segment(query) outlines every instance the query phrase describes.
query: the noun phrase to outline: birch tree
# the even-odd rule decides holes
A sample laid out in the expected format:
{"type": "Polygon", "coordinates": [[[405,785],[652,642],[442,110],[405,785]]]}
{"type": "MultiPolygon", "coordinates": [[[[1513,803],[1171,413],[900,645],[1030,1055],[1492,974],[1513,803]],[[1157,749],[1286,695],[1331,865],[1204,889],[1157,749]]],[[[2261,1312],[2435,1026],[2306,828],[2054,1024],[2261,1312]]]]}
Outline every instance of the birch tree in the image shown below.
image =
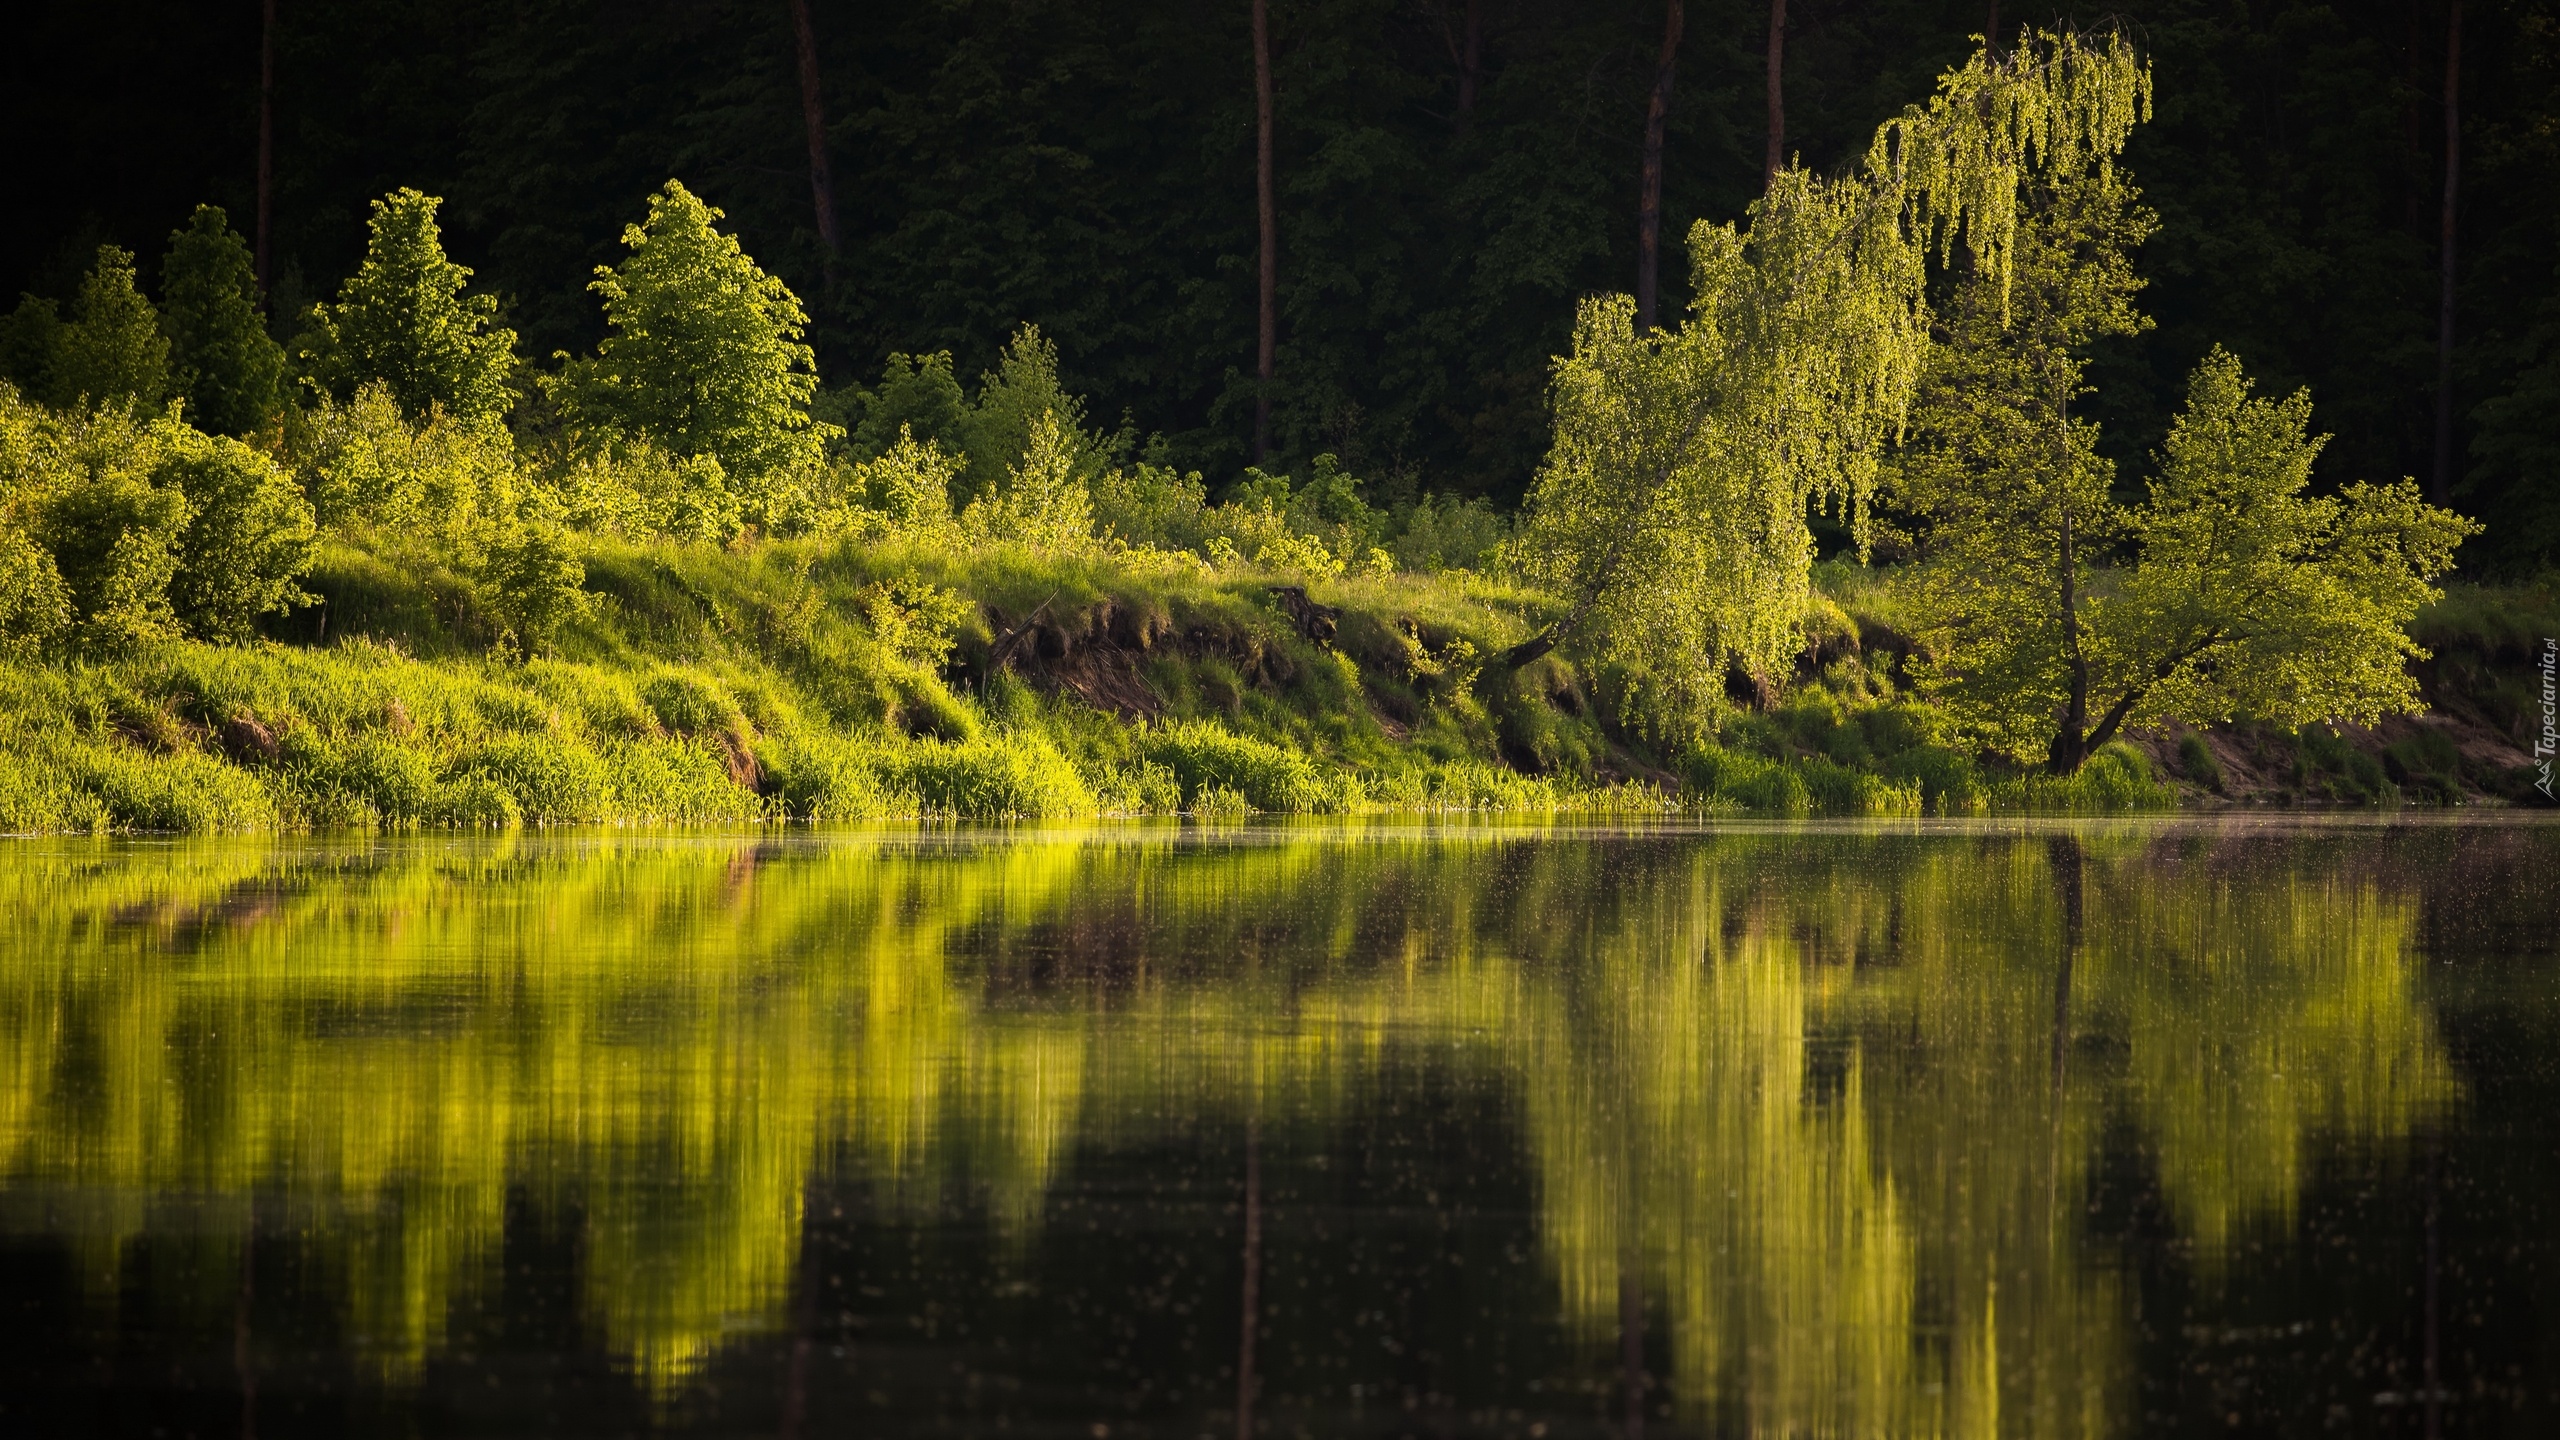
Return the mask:
{"type": "Polygon", "coordinates": [[[1675,329],[1642,334],[1626,296],[1595,297],[1579,309],[1572,354],[1556,360],[1550,392],[1555,440],[1530,494],[1520,553],[1525,568],[1563,597],[1562,613],[1504,659],[1516,668],[1565,643],[1626,668],[1673,715],[1699,720],[1717,705],[1727,664],[1777,669],[1796,639],[1813,553],[1808,507],[1828,506],[1862,539],[1881,455],[1902,430],[1930,343],[1929,270],[1957,258],[2001,284],[2009,273],[2021,186],[2048,170],[2072,173],[2116,155],[2150,107],[2150,71],[2120,36],[2038,35],[2007,55],[1980,53],[1942,78],[1937,95],[1879,127],[1861,163],[1835,178],[1790,165],[1776,172],[1745,226],[1701,222],[1691,230],[1692,314],[1675,329]]]}

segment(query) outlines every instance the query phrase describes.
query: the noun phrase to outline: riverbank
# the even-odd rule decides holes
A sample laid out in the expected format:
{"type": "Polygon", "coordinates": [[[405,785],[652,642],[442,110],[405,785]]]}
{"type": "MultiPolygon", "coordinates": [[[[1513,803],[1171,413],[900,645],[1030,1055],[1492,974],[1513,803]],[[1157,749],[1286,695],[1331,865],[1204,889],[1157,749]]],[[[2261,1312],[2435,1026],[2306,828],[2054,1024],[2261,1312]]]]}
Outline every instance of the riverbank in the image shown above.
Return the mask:
{"type": "Polygon", "coordinates": [[[314,596],[252,644],[163,643],[111,660],[0,665],[0,827],[11,831],[216,830],[1300,812],[1635,811],[1903,814],[2307,801],[2474,803],[2525,798],[2522,670],[2549,593],[2456,591],[2427,618],[2429,716],[2364,732],[2154,734],[2114,747],[2069,781],[2020,772],[1956,749],[1906,683],[1911,646],[1875,573],[1826,566],[1795,675],[1735,679],[1737,706],[1711,744],[1663,745],[1610,677],[1551,655],[1513,673],[1484,662],[1547,618],[1543,596],[1466,571],[1313,577],[1135,549],[1059,555],[1008,548],[772,541],[735,547],[590,540],[582,585],[540,656],[523,656],[476,584],[395,537],[333,536],[301,583],[314,596]]]}

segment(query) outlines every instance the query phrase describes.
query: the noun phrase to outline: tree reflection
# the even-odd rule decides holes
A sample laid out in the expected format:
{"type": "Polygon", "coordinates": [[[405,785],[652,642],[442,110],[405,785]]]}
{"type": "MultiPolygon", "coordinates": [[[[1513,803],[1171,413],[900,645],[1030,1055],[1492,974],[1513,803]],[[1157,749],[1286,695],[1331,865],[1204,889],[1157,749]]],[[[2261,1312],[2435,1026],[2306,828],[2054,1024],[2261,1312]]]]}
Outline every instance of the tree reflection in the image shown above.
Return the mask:
{"type": "Polygon", "coordinates": [[[329,1279],[350,1335],[395,1384],[441,1350],[457,1310],[490,1294],[510,1193],[581,1223],[583,1306],[611,1347],[660,1395],[678,1389],[730,1335],[786,1327],[812,1183],[848,1166],[892,1214],[932,1216],[961,1196],[1007,1246],[1027,1243],[1072,1153],[1222,1126],[1249,1133],[1247,1251],[1263,1246],[1263,1156],[1321,1146],[1400,1048],[1513,1094],[1538,1186],[1536,1227],[1569,1324],[1617,1363],[1633,1429],[1650,1395],[1701,1421],[1767,1434],[2097,1434],[2131,1403],[2127,1296],[2081,1228],[2107,1127],[2131,1126],[2202,1269],[2252,1230],[2289,1224],[2317,1135],[2396,1143],[2457,1097],[2417,986],[2414,897],[2288,834],[2076,826],[2048,833],[1656,834],[1597,840],[1514,829],[1289,832],[1222,843],[1168,830],[917,836],[29,846],[0,869],[12,941],[0,954],[0,1162],[8,1187],[48,1193],[42,1228],[68,1241],[98,1304],[112,1303],[124,1255],[175,1196],[215,1215],[205,1273],[238,1278],[198,1302],[227,1325],[249,1278],[252,1196],[283,1196],[263,1228],[329,1279]],[[1669,1374],[1644,1375],[1645,1328],[1663,1336],[1669,1374]]]}

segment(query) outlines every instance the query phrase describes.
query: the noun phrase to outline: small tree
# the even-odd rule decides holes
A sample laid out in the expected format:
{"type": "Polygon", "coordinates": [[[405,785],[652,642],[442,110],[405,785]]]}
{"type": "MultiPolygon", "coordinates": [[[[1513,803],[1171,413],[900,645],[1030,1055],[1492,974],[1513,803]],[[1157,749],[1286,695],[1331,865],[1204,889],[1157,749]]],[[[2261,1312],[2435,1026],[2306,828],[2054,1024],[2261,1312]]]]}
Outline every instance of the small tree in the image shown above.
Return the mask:
{"type": "Polygon", "coordinates": [[[2452,552],[2478,526],[2422,502],[2415,484],[2351,485],[2332,498],[2305,494],[2322,440],[2310,436],[2307,391],[2276,401],[2254,398],[2238,360],[2216,347],[2197,368],[2144,503],[2121,519],[2139,553],[2116,587],[2057,587],[2045,536],[1988,512],[1948,522],[1962,537],[1933,564],[1979,572],[1964,588],[1980,600],[1941,612],[1927,635],[1937,655],[1920,677],[1974,735],[2021,758],[2044,758],[2055,773],[2071,773],[2124,728],[2174,719],[2200,725],[2242,717],[2296,724],[2323,719],[2367,723],[2421,703],[2405,662],[2425,657],[2405,629],[2418,609],[2440,594],[2428,583],[2450,569],[2452,552]],[[2067,595],[2076,649],[2053,643],[2063,626],[2039,618],[2067,595]]]}
{"type": "Polygon", "coordinates": [[[514,402],[515,332],[497,325],[495,297],[463,294],[472,272],[445,256],[435,215],[442,200],[406,187],[372,203],[367,258],[341,288],[336,303],[317,305],[302,353],[307,379],[342,400],[367,381],[382,381],[408,417],[422,420],[433,406],[472,424],[501,422],[514,402]]]}
{"type": "Polygon", "coordinates": [[[711,455],[750,498],[777,473],[821,462],[826,441],[842,431],[812,419],[807,410],[817,385],[813,350],[802,341],[807,321],[800,303],[782,281],[763,272],[732,237],[713,228],[724,215],[672,179],[650,200],[647,220],[626,229],[622,240],[632,253],[618,267],[600,268],[591,289],[601,296],[610,332],[593,360],[572,368],[555,390],[572,421],[592,433],[642,436],[682,456],[711,455]]]}
{"type": "Polygon", "coordinates": [[[186,228],[173,232],[163,266],[164,327],[169,338],[176,390],[185,397],[189,422],[210,433],[246,436],[266,426],[278,412],[284,353],[268,333],[261,313],[253,257],[246,242],[228,226],[223,209],[201,204],[186,228]]]}
{"type": "Polygon", "coordinates": [[[1031,422],[1026,448],[1002,487],[971,502],[961,517],[964,530],[974,535],[1049,549],[1067,549],[1087,545],[1093,539],[1091,498],[1084,481],[1076,472],[1075,432],[1052,412],[1044,412],[1031,422]]]}
{"type": "Polygon", "coordinates": [[[977,396],[960,422],[958,438],[968,460],[955,491],[955,502],[964,503],[999,489],[1031,452],[1044,416],[1056,425],[1049,442],[1058,447],[1068,466],[1081,476],[1090,470],[1094,446],[1083,431],[1084,407],[1081,399],[1066,392],[1058,375],[1058,348],[1033,325],[1024,324],[1017,329],[999,356],[997,368],[982,375],[977,396]]]}
{"type": "Polygon", "coordinates": [[[158,314],[138,289],[132,255],[118,246],[100,246],[96,265],[82,281],[69,320],[56,337],[49,381],[57,405],[131,403],[147,409],[158,406],[168,392],[169,344],[160,332],[158,314]]]}

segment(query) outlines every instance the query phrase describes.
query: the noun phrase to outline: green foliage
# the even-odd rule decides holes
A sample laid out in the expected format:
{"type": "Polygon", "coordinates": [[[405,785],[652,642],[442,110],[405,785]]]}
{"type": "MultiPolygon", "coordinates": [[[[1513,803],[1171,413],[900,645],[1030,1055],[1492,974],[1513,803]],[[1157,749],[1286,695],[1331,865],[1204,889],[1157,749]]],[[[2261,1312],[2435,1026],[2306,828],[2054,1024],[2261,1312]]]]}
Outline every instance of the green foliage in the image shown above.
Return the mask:
{"type": "Polygon", "coordinates": [[[370,381],[343,404],[326,396],[296,425],[289,454],[306,479],[320,523],[330,526],[360,525],[392,532],[436,537],[450,545],[515,515],[522,496],[513,444],[502,428],[473,424],[434,405],[412,424],[388,382],[370,381]]]}
{"type": "Polygon", "coordinates": [[[132,254],[110,244],[99,248],[95,267],[82,280],[67,323],[56,333],[46,377],[54,402],[61,405],[135,405],[147,410],[157,407],[169,390],[169,342],[161,333],[159,315],[137,287],[132,254]]]}
{"type": "Polygon", "coordinates": [[[310,564],[314,534],[312,512],[301,491],[271,458],[233,439],[209,436],[171,417],[145,422],[122,410],[57,415],[0,388],[0,536],[0,575],[7,576],[0,635],[23,645],[60,638],[111,650],[188,634],[226,640],[246,639],[256,619],[305,598],[294,581],[310,564]]]}
{"type": "Polygon", "coordinates": [[[201,638],[235,642],[249,639],[258,618],[312,599],[295,582],[310,566],[317,538],[313,510],[303,492],[271,457],[237,440],[183,430],[176,437],[153,479],[184,497],[189,517],[177,544],[177,564],[167,583],[171,608],[188,632],[201,638]]]}
{"type": "Polygon", "coordinates": [[[446,257],[435,216],[441,200],[404,187],[372,203],[366,259],[341,288],[335,303],[316,306],[301,345],[304,374],[316,388],[344,400],[368,382],[381,382],[406,417],[424,423],[437,408],[467,425],[492,424],[504,418],[515,401],[515,331],[498,326],[496,297],[463,293],[473,272],[446,257]]]}
{"type": "Polygon", "coordinates": [[[1521,548],[1529,574],[1553,587],[1565,605],[1543,642],[1587,644],[1602,661],[1643,672],[1668,709],[1695,722],[1719,705],[1726,664],[1774,674],[1795,642],[1812,555],[1808,508],[1830,505],[1861,535],[1882,448],[1900,431],[1929,349],[1928,259],[1949,259],[1960,238],[1975,271],[2006,288],[2021,184],[2113,156],[2148,109],[2149,74],[2120,37],[2092,48],[2069,36],[2035,36],[2002,56],[1982,52],[1942,80],[1939,96],[1878,129],[1861,168],[1835,181],[1792,166],[1776,175],[1745,229],[1701,223],[1691,231],[1692,316],[1670,334],[1638,334],[1633,302],[1620,295],[1586,300],[1577,317],[1572,354],[1557,361],[1550,393],[1555,444],[1533,487],[1521,548]]]}
{"type": "Polygon", "coordinates": [[[1923,672],[1963,729],[1989,748],[2024,757],[2071,752],[2058,766],[2073,769],[2086,749],[2092,645],[2083,632],[2095,565],[2126,532],[2127,516],[2111,499],[2115,468],[2098,453],[2099,428],[2073,410],[2087,396],[2085,351],[2096,340],[2139,334],[2151,324],[2132,304],[2143,283],[2134,275],[2130,254],[2156,225],[2120,172],[2096,164],[2031,187],[2005,280],[1979,275],[1958,286],[1921,385],[1910,438],[1892,474],[1891,505],[1912,519],[1925,559],[1917,605],[1929,618],[1934,663],[1923,672]],[[1937,682],[1950,673],[1969,677],[1961,687],[1937,682]]]}
{"type": "Polygon", "coordinates": [[[1279,812],[1304,812],[1326,808],[1327,787],[1304,756],[1203,721],[1183,721],[1147,732],[1139,741],[1142,757],[1172,773],[1188,806],[1205,806],[1212,814],[1238,800],[1254,809],[1279,812]]]}
{"type": "MultiPolygon", "coordinates": [[[[978,392],[961,422],[959,437],[967,462],[957,478],[953,500],[963,506],[997,489],[1032,456],[1035,446],[1045,446],[1044,464],[1058,464],[1081,480],[1093,466],[1095,446],[1081,428],[1085,417],[1082,401],[1065,390],[1058,374],[1058,348],[1033,325],[1021,325],[1000,354],[997,368],[981,376],[978,392]]],[[[917,384],[935,383],[921,376],[917,384]]],[[[936,432],[919,431],[929,439],[936,432]]]]}
{"type": "Polygon", "coordinates": [[[2220,765],[2210,746],[2200,734],[2190,732],[2180,737],[2178,748],[2178,769],[2183,776],[2204,789],[2219,793],[2224,789],[2224,779],[2220,765]]]}
{"type": "Polygon", "coordinates": [[[1088,546],[1093,538],[1091,498],[1077,470],[1076,435],[1054,410],[1044,410],[1030,422],[1025,448],[1003,485],[972,500],[961,516],[961,531],[972,539],[1025,545],[1032,548],[1065,550],[1088,546]]]}
{"type": "Polygon", "coordinates": [[[282,404],[283,352],[269,334],[261,314],[253,258],[245,241],[229,227],[223,209],[200,204],[186,227],[173,233],[162,266],[163,324],[170,341],[170,363],[176,392],[186,400],[188,421],[209,433],[245,437],[273,423],[282,404]]]}
{"type": "Polygon", "coordinates": [[[1510,529],[1506,520],[1481,498],[1454,499],[1426,494],[1400,516],[1392,552],[1399,568],[1426,573],[1460,569],[1489,571],[1497,566],[1510,529]]]}
{"type": "Polygon", "coordinates": [[[1923,669],[1923,688],[1945,699],[1958,724],[1994,748],[2026,759],[2043,753],[2065,775],[2124,728],[2175,719],[2193,726],[2253,717],[2293,726],[2324,718],[2371,722],[2420,704],[2406,663],[2425,656],[2406,631],[2462,539],[2478,527],[2420,501],[2414,485],[2351,485],[2330,498],[2305,494],[2320,441],[2309,436],[2310,399],[2301,391],[2281,402],[2255,398],[2237,360],[2217,348],[2198,367],[2145,502],[2121,522],[2138,547],[2136,561],[2100,590],[2082,568],[2077,585],[2061,589],[2044,566],[2072,562],[2073,553],[2017,515],[1941,509],[1938,534],[1949,536],[1930,623],[1937,654],[1923,669]],[[2040,609],[2069,622],[2046,626],[2032,619],[2040,609]]]}
{"type": "Polygon", "coordinates": [[[623,243],[631,252],[618,267],[600,268],[592,288],[601,298],[609,331],[593,360],[572,367],[553,390],[572,422],[593,432],[644,438],[681,457],[710,456],[736,481],[751,510],[762,512],[778,474],[817,465],[835,428],[809,417],[817,383],[813,351],[802,341],[807,315],[788,287],[759,268],[734,238],[713,228],[722,215],[673,179],[650,200],[647,220],[624,231],[623,243]]]}
{"type": "Polygon", "coordinates": [[[969,406],[954,375],[948,350],[920,356],[892,353],[876,390],[856,393],[860,417],[850,432],[853,453],[866,458],[884,454],[903,437],[938,445],[950,454],[966,453],[965,432],[969,406]]]}
{"type": "Polygon", "coordinates": [[[548,647],[561,627],[590,613],[591,598],[584,589],[585,569],[574,540],[554,526],[536,523],[510,526],[483,546],[477,567],[484,608],[513,642],[528,652],[548,647]]]}

